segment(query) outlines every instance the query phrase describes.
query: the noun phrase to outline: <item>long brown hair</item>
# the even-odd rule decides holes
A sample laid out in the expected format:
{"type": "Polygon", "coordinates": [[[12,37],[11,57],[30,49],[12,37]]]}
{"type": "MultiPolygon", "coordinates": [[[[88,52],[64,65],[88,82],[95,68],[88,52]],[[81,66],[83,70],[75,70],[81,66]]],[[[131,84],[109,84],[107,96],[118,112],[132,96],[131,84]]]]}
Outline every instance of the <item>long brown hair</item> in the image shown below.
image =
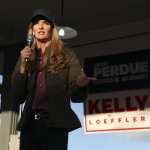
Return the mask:
{"type": "MultiPolygon", "coordinates": [[[[67,64],[69,61],[65,53],[64,49],[64,45],[58,34],[58,32],[56,28],[56,25],[54,24],[50,26],[52,26],[52,27],[50,31],[50,41],[51,41],[49,46],[47,47],[45,51],[47,52],[45,52],[46,60],[47,60],[45,66],[47,66],[49,72],[56,73],[63,69],[67,64]]],[[[34,39],[33,38],[33,42],[31,47],[33,51],[32,54],[31,59],[30,70],[34,71],[33,70],[36,68],[35,64],[36,66],[35,59],[36,53],[35,51],[36,47],[36,43],[34,39]]],[[[28,30],[28,34],[31,34],[32,32],[32,26],[33,28],[32,22],[29,26],[28,30]]]]}

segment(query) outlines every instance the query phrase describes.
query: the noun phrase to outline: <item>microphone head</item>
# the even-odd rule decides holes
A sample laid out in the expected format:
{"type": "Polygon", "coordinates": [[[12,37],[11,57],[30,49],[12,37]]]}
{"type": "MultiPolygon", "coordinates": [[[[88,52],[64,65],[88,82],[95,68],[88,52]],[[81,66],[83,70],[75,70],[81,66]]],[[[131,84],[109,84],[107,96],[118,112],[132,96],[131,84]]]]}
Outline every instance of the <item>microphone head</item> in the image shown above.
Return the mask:
{"type": "Polygon", "coordinates": [[[28,35],[27,40],[27,42],[31,42],[32,40],[32,35],[28,35]]]}
{"type": "Polygon", "coordinates": [[[33,38],[32,34],[28,34],[27,39],[27,44],[30,48],[33,40],[33,38]]]}
{"type": "Polygon", "coordinates": [[[32,34],[29,34],[27,37],[27,41],[32,41],[32,37],[33,39],[32,34]]]}

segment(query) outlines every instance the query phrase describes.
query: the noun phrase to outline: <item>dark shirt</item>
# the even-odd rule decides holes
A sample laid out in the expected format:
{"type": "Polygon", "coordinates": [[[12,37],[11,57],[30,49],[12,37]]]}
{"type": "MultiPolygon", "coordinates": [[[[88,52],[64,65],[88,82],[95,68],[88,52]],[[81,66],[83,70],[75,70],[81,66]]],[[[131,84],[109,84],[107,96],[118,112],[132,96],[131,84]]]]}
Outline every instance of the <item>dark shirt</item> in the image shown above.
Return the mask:
{"type": "Polygon", "coordinates": [[[35,112],[41,111],[44,112],[48,112],[48,101],[46,96],[46,92],[45,79],[45,74],[44,70],[42,70],[38,72],[36,83],[36,89],[34,99],[33,97],[32,110],[35,112]]]}

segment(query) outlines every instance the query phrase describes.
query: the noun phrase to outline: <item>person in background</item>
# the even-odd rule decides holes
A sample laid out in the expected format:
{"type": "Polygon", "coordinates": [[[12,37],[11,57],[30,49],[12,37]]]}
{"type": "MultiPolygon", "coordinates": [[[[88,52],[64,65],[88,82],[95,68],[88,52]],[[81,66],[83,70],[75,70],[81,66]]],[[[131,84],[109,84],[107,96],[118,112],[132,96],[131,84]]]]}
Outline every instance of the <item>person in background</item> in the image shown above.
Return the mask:
{"type": "Polygon", "coordinates": [[[20,140],[20,150],[67,150],[68,138],[68,133],[71,131],[81,127],[80,121],[76,115],[71,108],[70,101],[75,102],[85,102],[87,95],[87,86],[89,82],[88,78],[83,72],[79,61],[73,50],[66,48],[63,43],[59,37],[54,20],[48,13],[45,9],[37,9],[33,14],[29,22],[28,34],[32,40],[32,45],[29,44],[23,48],[20,52],[20,56],[12,74],[12,82],[13,104],[17,106],[25,102],[25,105],[17,128],[21,131],[20,140]]]}

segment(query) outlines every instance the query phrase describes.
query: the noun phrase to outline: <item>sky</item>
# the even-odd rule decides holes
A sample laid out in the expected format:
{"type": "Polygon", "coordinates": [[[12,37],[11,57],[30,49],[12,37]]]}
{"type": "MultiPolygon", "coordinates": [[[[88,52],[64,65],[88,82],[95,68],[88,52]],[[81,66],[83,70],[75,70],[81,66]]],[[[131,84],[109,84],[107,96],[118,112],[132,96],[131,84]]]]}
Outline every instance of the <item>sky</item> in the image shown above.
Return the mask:
{"type": "MultiPolygon", "coordinates": [[[[69,133],[69,137],[68,150],[111,150],[135,150],[149,150],[150,148],[150,131],[146,131],[142,132],[141,131],[123,132],[118,132],[100,133],[101,132],[97,133],[88,134],[84,133],[84,131],[83,127],[82,128],[75,130],[69,133]]],[[[72,108],[75,112],[79,118],[83,126],[83,104],[81,103],[72,103],[72,108]]]]}

